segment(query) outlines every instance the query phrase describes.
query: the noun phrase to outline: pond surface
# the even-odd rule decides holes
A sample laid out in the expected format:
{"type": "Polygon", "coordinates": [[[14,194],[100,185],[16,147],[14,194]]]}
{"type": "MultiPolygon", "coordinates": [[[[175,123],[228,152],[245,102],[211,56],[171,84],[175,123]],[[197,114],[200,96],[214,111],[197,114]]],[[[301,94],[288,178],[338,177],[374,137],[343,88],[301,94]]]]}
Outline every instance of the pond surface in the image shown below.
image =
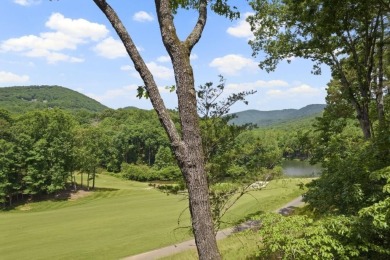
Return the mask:
{"type": "Polygon", "coordinates": [[[320,165],[311,165],[308,161],[290,160],[283,160],[282,162],[282,166],[284,174],[291,177],[315,177],[320,175],[322,169],[320,165]]]}

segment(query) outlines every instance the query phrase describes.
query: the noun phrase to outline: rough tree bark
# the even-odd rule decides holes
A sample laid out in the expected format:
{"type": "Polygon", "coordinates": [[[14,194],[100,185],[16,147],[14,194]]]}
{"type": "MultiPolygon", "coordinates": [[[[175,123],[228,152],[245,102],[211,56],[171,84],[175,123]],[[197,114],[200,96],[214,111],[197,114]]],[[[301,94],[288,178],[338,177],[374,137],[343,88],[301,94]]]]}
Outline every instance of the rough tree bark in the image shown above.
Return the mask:
{"type": "Polygon", "coordinates": [[[116,13],[105,0],[94,0],[95,3],[106,16],[119,36],[143,81],[153,106],[169,138],[187,186],[189,194],[189,206],[191,215],[193,231],[198,252],[199,259],[220,259],[214,231],[208,193],[207,177],[205,173],[204,162],[198,115],[193,71],[190,62],[190,54],[192,49],[201,37],[207,18],[207,0],[200,0],[198,9],[199,15],[197,23],[185,41],[179,41],[173,21],[172,9],[169,0],[155,0],[155,4],[162,38],[165,47],[171,58],[174,70],[178,100],[178,104],[182,135],[180,136],[164,104],[152,75],[138,51],[129,34],[116,13]]]}

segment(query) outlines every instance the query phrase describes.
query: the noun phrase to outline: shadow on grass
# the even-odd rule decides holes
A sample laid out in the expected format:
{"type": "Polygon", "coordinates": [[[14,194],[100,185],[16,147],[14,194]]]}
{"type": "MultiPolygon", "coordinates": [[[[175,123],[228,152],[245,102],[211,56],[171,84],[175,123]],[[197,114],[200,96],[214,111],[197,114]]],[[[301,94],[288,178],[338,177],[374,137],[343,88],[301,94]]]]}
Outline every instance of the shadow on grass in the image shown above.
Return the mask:
{"type": "Polygon", "coordinates": [[[42,202],[44,201],[59,202],[74,200],[88,196],[92,192],[110,192],[120,190],[113,188],[100,188],[88,189],[85,187],[78,187],[77,190],[69,189],[64,190],[51,194],[27,195],[19,195],[13,199],[13,203],[10,205],[0,205],[0,212],[3,211],[3,212],[15,210],[17,207],[29,204],[29,203],[42,202]]]}
{"type": "Polygon", "coordinates": [[[258,211],[247,215],[246,217],[242,219],[237,222],[236,223],[233,229],[233,233],[236,233],[244,231],[249,229],[250,230],[258,230],[261,224],[261,222],[260,220],[256,220],[254,219],[260,215],[266,213],[263,211],[258,211]]]}
{"type": "Polygon", "coordinates": [[[286,216],[290,215],[299,207],[293,206],[288,206],[290,207],[286,207],[279,210],[278,211],[277,213],[282,214],[280,215],[286,216]]]}
{"type": "MultiPolygon", "coordinates": [[[[260,228],[261,224],[261,220],[253,220],[256,218],[261,215],[265,213],[264,211],[257,211],[257,212],[249,214],[243,219],[237,222],[234,228],[234,233],[239,232],[250,229],[251,230],[257,230],[260,228]]],[[[281,208],[277,213],[282,215],[285,216],[291,215],[298,207],[292,206],[288,206],[290,207],[281,208]]]]}

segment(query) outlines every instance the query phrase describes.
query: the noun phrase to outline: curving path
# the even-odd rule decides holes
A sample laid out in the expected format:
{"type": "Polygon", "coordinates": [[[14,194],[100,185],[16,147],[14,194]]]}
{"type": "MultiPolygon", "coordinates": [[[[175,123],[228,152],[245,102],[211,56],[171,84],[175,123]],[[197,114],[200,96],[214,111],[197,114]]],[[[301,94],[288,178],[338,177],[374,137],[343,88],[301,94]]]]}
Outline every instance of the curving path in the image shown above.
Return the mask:
{"type": "MultiPolygon", "coordinates": [[[[178,253],[185,250],[191,249],[196,247],[194,239],[183,242],[169,246],[150,251],[140,254],[124,258],[123,260],[152,260],[157,259],[174,254],[178,253]]],[[[223,239],[230,235],[234,232],[238,230],[240,231],[251,227],[252,222],[246,222],[241,224],[237,227],[233,227],[222,230],[218,232],[216,236],[217,240],[223,239]]],[[[301,196],[291,201],[282,207],[273,212],[279,213],[283,215],[287,215],[295,208],[303,204],[302,200],[302,196],[301,196]]]]}

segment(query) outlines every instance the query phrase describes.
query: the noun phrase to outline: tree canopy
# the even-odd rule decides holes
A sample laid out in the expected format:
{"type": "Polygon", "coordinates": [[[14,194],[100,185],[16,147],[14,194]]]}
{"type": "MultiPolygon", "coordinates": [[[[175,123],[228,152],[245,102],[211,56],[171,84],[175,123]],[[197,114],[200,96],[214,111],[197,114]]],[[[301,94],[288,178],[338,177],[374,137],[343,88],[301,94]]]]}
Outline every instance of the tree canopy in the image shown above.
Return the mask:
{"type": "Polygon", "coordinates": [[[384,56],[388,49],[388,20],[389,10],[384,7],[389,1],[361,0],[324,1],[320,0],[275,0],[271,1],[263,0],[251,1],[256,14],[248,18],[256,39],[249,41],[255,55],[265,52],[266,56],[260,63],[260,67],[270,71],[274,70],[279,61],[286,59],[288,61],[295,56],[310,59],[314,62],[313,73],[321,74],[321,64],[329,65],[334,79],[340,82],[339,89],[344,99],[348,100],[355,110],[365,137],[370,138],[372,134],[372,123],[370,119],[370,103],[373,98],[377,102],[376,110],[383,122],[383,93],[386,89],[384,82],[384,70],[389,66],[389,60],[384,56]]]}

